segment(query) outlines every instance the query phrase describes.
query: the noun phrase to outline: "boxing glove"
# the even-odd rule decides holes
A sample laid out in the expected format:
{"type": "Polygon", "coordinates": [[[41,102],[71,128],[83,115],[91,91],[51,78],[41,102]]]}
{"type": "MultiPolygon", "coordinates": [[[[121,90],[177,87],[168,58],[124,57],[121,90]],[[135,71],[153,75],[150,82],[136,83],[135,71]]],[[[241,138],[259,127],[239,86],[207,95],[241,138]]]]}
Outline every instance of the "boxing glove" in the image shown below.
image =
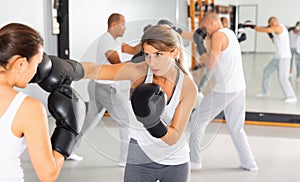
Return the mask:
{"type": "Polygon", "coordinates": [[[144,52],[141,50],[140,52],[136,54],[131,58],[131,62],[136,63],[144,62],[146,60],[145,57],[144,52]]]}
{"type": "Polygon", "coordinates": [[[274,37],[272,33],[267,33],[270,39],[272,39],[274,37]]]}
{"type": "Polygon", "coordinates": [[[148,28],[153,27],[151,26],[153,25],[149,24],[143,28],[143,32],[145,32],[148,28]]]}
{"type": "Polygon", "coordinates": [[[81,79],[84,75],[84,71],[83,67],[79,62],[72,60],[65,60],[58,57],[49,55],[49,56],[45,53],[44,53],[42,62],[38,66],[36,74],[30,82],[31,83],[38,83],[39,86],[43,89],[48,92],[50,92],[57,87],[61,85],[70,85],[72,81],[76,81],[81,79]]]}
{"type": "Polygon", "coordinates": [[[167,132],[168,131],[167,126],[161,119],[160,117],[163,112],[167,102],[167,98],[165,93],[163,92],[161,87],[158,85],[151,83],[147,83],[139,86],[133,91],[131,98],[131,102],[133,110],[138,121],[141,122],[148,131],[153,137],[160,138],[164,136],[167,132]]]}
{"type": "Polygon", "coordinates": [[[30,83],[39,83],[43,81],[49,74],[51,72],[52,66],[52,62],[46,53],[44,53],[43,56],[41,63],[38,65],[36,74],[34,76],[31,80],[30,83]]]}
{"type": "Polygon", "coordinates": [[[52,148],[63,155],[66,159],[70,155],[75,145],[76,138],[82,128],[85,117],[86,109],[85,104],[83,100],[77,92],[69,86],[64,85],[56,88],[51,92],[48,98],[48,107],[49,111],[56,121],[56,127],[51,137],[52,148]]]}
{"type": "Polygon", "coordinates": [[[245,33],[241,33],[241,34],[238,38],[238,42],[241,42],[247,39],[247,37],[245,33]]]}
{"type": "Polygon", "coordinates": [[[237,32],[239,33],[243,33],[245,30],[243,26],[243,24],[239,23],[238,26],[237,32]]]}
{"type": "Polygon", "coordinates": [[[287,28],[289,32],[295,29],[296,27],[294,25],[293,27],[289,27],[287,28]]]}
{"type": "Polygon", "coordinates": [[[204,44],[204,40],[206,36],[206,29],[204,28],[199,28],[194,32],[193,37],[194,42],[196,45],[197,52],[198,52],[200,56],[205,53],[207,52],[205,47],[204,44]]]}
{"type": "Polygon", "coordinates": [[[181,30],[178,26],[178,29],[171,21],[164,19],[162,19],[158,21],[157,25],[167,25],[173,29],[174,30],[181,35],[182,31],[182,28],[181,30]]]}
{"type": "Polygon", "coordinates": [[[253,21],[247,20],[246,20],[243,25],[244,28],[249,28],[247,27],[254,29],[256,26],[251,22],[253,21]]]}

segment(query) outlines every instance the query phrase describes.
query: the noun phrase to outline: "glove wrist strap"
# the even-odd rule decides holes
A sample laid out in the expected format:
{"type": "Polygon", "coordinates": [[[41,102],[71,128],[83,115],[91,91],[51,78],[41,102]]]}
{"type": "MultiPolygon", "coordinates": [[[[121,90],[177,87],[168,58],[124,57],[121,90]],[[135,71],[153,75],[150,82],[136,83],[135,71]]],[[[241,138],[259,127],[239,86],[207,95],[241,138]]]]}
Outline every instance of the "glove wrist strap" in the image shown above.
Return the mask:
{"type": "Polygon", "coordinates": [[[65,157],[65,159],[70,155],[75,145],[76,140],[76,136],[72,133],[66,129],[61,127],[56,127],[52,135],[51,140],[52,145],[52,149],[55,150],[61,154],[65,157]]]}

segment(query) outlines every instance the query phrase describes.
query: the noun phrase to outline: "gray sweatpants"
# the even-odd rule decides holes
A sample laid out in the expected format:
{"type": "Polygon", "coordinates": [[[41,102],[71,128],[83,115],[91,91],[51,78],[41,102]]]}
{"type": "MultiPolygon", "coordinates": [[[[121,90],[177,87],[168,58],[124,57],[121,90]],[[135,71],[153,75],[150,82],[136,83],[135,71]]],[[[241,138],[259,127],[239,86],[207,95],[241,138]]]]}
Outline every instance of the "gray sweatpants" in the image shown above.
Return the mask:
{"type": "Polygon", "coordinates": [[[126,86],[126,82],[122,82],[118,84],[101,84],[91,80],[88,84],[89,102],[87,116],[82,129],[78,136],[74,150],[77,149],[83,137],[87,135],[99,122],[103,116],[106,110],[110,113],[111,117],[117,122],[119,126],[120,144],[120,151],[119,162],[126,162],[127,153],[129,142],[129,124],[135,117],[134,113],[133,113],[129,98],[129,93],[130,87],[129,82],[126,86]]]}
{"type": "Polygon", "coordinates": [[[138,144],[136,140],[131,139],[128,151],[128,156],[126,165],[125,169],[124,182],[157,182],[155,181],[164,182],[188,182],[190,177],[190,172],[189,163],[185,163],[178,165],[164,165],[153,162],[150,158],[147,157],[138,144]]]}
{"type": "Polygon", "coordinates": [[[296,77],[299,78],[300,78],[300,52],[299,54],[296,50],[296,48],[292,48],[291,51],[292,55],[291,62],[291,69],[293,65],[293,57],[295,57],[296,73],[296,77]]]}
{"type": "Polygon", "coordinates": [[[295,93],[291,84],[289,80],[290,59],[291,58],[283,58],[279,59],[274,57],[267,65],[264,69],[263,73],[262,92],[265,93],[269,93],[269,81],[272,74],[276,71],[278,71],[278,77],[280,84],[285,96],[285,98],[292,98],[296,97],[295,93]]]}
{"type": "Polygon", "coordinates": [[[191,162],[198,164],[202,164],[202,157],[201,159],[202,150],[201,146],[203,137],[208,124],[222,111],[224,111],[227,126],[231,135],[231,137],[234,143],[240,159],[242,167],[249,169],[257,166],[248,141],[247,136],[244,130],[245,112],[245,90],[237,92],[229,93],[223,93],[211,92],[204,97],[199,107],[195,109],[191,116],[191,119],[189,125],[189,129],[191,133],[190,140],[190,152],[191,162]]]}

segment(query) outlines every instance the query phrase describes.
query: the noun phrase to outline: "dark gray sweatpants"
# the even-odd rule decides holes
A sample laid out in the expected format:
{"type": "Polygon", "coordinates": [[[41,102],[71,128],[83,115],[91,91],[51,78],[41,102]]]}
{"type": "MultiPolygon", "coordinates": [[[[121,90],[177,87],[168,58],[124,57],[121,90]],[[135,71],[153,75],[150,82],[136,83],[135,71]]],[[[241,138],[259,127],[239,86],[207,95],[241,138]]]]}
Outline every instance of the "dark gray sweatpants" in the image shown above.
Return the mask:
{"type": "Polygon", "coordinates": [[[128,151],[127,163],[125,169],[124,182],[157,182],[155,181],[164,182],[188,182],[190,179],[190,167],[189,163],[186,163],[178,165],[164,165],[153,162],[151,159],[147,157],[138,144],[136,140],[130,138],[130,143],[128,151]]]}

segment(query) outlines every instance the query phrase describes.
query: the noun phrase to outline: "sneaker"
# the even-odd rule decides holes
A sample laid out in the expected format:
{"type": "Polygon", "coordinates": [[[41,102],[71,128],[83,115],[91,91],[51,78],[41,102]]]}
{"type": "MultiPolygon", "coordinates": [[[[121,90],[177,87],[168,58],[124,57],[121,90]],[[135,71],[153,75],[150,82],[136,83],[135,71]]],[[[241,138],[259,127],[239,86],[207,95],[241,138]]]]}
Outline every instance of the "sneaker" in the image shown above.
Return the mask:
{"type": "Polygon", "coordinates": [[[190,162],[191,170],[194,171],[201,170],[202,168],[202,164],[200,163],[190,162]]]}
{"type": "Polygon", "coordinates": [[[297,102],[298,98],[297,100],[297,97],[291,97],[293,98],[288,98],[283,101],[286,103],[293,103],[297,102]]]}
{"type": "Polygon", "coordinates": [[[261,98],[268,97],[270,95],[267,93],[260,93],[256,95],[257,98],[261,98]]]}
{"type": "Polygon", "coordinates": [[[81,161],[83,160],[83,157],[78,155],[74,152],[70,153],[72,154],[66,159],[68,160],[81,161]]]}
{"type": "Polygon", "coordinates": [[[244,170],[252,172],[258,172],[258,167],[254,166],[256,167],[248,168],[242,167],[244,170]]]}

